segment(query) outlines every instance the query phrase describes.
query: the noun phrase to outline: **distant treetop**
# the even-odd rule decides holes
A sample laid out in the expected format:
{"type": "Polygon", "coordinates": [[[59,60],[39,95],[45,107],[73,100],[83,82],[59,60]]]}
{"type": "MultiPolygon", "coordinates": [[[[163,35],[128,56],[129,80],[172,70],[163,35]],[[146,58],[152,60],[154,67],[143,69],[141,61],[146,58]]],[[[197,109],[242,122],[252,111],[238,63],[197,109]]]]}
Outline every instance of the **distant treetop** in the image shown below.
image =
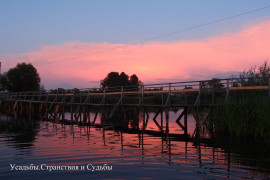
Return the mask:
{"type": "Polygon", "coordinates": [[[31,64],[27,64],[23,62],[22,63],[18,63],[16,67],[10,69],[5,73],[1,76],[0,81],[2,91],[3,90],[7,90],[11,92],[33,91],[39,91],[40,89],[40,78],[38,73],[35,67],[31,64]]]}
{"type": "MultiPolygon", "coordinates": [[[[238,80],[234,82],[233,86],[254,86],[260,86],[262,85],[267,86],[269,80],[268,80],[270,72],[270,68],[267,61],[265,61],[262,65],[257,68],[258,67],[254,66],[247,70],[239,73],[239,78],[238,80]]],[[[233,78],[238,78],[235,76],[233,76],[233,78]]]]}
{"type": "Polygon", "coordinates": [[[102,81],[101,79],[101,84],[102,88],[110,87],[123,86],[131,86],[138,87],[141,83],[141,82],[137,76],[138,75],[134,74],[133,75],[129,77],[128,75],[123,72],[120,74],[117,72],[110,72],[102,81]]]}

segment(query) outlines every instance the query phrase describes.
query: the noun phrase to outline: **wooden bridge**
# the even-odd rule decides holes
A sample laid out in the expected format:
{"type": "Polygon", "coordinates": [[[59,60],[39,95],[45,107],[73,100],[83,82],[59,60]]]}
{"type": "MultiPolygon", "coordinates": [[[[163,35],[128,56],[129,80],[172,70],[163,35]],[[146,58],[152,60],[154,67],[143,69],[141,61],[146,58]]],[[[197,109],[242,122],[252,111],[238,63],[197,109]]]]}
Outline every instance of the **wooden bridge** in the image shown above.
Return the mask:
{"type": "Polygon", "coordinates": [[[156,112],[153,121],[161,131],[163,128],[162,122],[158,123],[156,119],[158,115],[164,111],[168,118],[170,108],[178,108],[183,109],[176,122],[187,135],[187,118],[188,108],[203,107],[210,107],[227,102],[233,92],[259,91],[266,91],[270,92],[269,80],[256,80],[256,83],[246,78],[244,82],[240,82],[240,79],[223,79],[213,80],[180,82],[144,85],[101,88],[75,89],[61,89],[33,92],[0,93],[0,110],[2,114],[8,114],[17,117],[38,118],[47,120],[52,119],[57,122],[74,123],[91,125],[95,125],[96,120],[99,113],[103,113],[103,117],[107,119],[113,118],[117,111],[130,107],[143,109],[147,123],[149,118],[148,110],[152,109],[156,112]],[[95,113],[93,120],[90,120],[90,111],[95,113]],[[107,113],[104,114],[104,108],[107,108],[107,113]],[[246,83],[244,87],[242,83],[246,83]]]}

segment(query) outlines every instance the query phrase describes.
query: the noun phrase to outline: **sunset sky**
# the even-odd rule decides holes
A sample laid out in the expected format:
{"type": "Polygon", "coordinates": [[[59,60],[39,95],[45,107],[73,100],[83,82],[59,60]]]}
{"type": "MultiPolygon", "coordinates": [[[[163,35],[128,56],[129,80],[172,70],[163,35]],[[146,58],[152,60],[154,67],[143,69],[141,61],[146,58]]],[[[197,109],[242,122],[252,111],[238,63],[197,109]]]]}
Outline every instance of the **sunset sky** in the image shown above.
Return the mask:
{"type": "Polygon", "coordinates": [[[2,72],[6,72],[20,62],[32,63],[37,69],[46,89],[57,88],[76,88],[98,87],[100,81],[110,72],[124,72],[129,75],[136,74],[145,84],[152,83],[207,79],[215,77],[221,77],[225,78],[256,65],[262,65],[265,60],[270,61],[270,0],[264,0],[257,1],[251,0],[238,0],[216,1],[212,0],[200,1],[178,1],[144,0],[128,1],[78,0],[74,1],[68,0],[47,1],[27,0],[0,0],[0,60],[2,64],[2,72]],[[211,22],[261,8],[269,7],[258,11],[215,23],[211,22]],[[154,37],[170,34],[170,35],[152,39],[154,37]],[[192,29],[207,23],[211,24],[192,29]]]}

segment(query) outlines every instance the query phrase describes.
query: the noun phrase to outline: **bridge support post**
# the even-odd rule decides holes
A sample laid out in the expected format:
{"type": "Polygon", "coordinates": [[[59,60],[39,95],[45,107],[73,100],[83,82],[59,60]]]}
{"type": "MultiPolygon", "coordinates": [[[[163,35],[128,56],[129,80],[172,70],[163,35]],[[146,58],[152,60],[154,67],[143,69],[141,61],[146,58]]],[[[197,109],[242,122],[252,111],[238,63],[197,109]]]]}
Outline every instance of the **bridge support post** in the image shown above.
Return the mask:
{"type": "Polygon", "coordinates": [[[71,119],[71,123],[73,123],[73,107],[74,106],[70,105],[70,109],[71,119]]]}
{"type": "Polygon", "coordinates": [[[199,82],[199,90],[198,95],[195,102],[195,106],[199,106],[200,104],[200,100],[201,90],[201,86],[202,82],[199,82]]]}
{"type": "Polygon", "coordinates": [[[13,113],[15,118],[17,119],[18,113],[18,101],[15,101],[13,108],[13,113]]]}
{"type": "Polygon", "coordinates": [[[183,131],[184,129],[184,134],[187,135],[188,134],[187,129],[187,125],[188,127],[187,122],[187,106],[185,106],[182,113],[180,115],[176,120],[176,123],[180,126],[183,131]],[[184,125],[179,121],[184,117],[184,125]]]}
{"type": "Polygon", "coordinates": [[[48,105],[49,104],[45,103],[45,117],[47,121],[49,118],[48,109],[48,105]]]}
{"type": "Polygon", "coordinates": [[[226,88],[226,93],[225,104],[228,100],[229,96],[229,80],[227,80],[227,81],[226,85],[227,83],[226,88]]]}
{"type": "Polygon", "coordinates": [[[88,112],[88,107],[84,106],[83,107],[83,123],[86,124],[87,122],[87,118],[90,123],[90,119],[87,117],[89,117],[88,112]]]}
{"type": "Polygon", "coordinates": [[[144,108],[143,111],[143,121],[144,119],[143,124],[143,129],[145,130],[147,126],[149,118],[149,116],[148,112],[146,108],[144,108]]]}
{"type": "Polygon", "coordinates": [[[91,121],[90,120],[90,112],[88,108],[89,108],[87,105],[87,114],[88,122],[89,126],[91,121]]]}
{"type": "Polygon", "coordinates": [[[80,124],[82,121],[82,115],[81,108],[80,108],[79,112],[80,124]]]}
{"type": "Polygon", "coordinates": [[[22,118],[23,114],[23,102],[20,102],[20,106],[19,104],[20,108],[19,113],[22,118]]]}
{"type": "Polygon", "coordinates": [[[160,112],[162,112],[162,111],[161,107],[155,115],[153,119],[154,122],[161,131],[162,131],[162,129],[160,125],[159,124],[156,119],[160,112]]]}
{"type": "Polygon", "coordinates": [[[13,106],[13,110],[16,111],[17,110],[18,102],[19,101],[15,101],[14,105],[13,106]]]}
{"type": "Polygon", "coordinates": [[[270,99],[270,74],[268,74],[268,96],[270,99]]]}
{"type": "Polygon", "coordinates": [[[167,107],[165,111],[166,123],[166,133],[168,136],[169,132],[169,110],[167,107]]]}
{"type": "MultiPolygon", "coordinates": [[[[93,122],[89,124],[95,124],[96,119],[98,115],[98,110],[95,114],[95,116],[93,122]]],[[[90,120],[89,121],[90,123],[90,120]]]]}
{"type": "Polygon", "coordinates": [[[66,121],[65,120],[65,105],[63,104],[61,109],[62,117],[62,122],[66,121]]]}
{"type": "Polygon", "coordinates": [[[214,93],[215,89],[214,86],[213,88],[212,86],[212,105],[215,105],[215,91],[214,93]]]}
{"type": "Polygon", "coordinates": [[[33,103],[29,102],[28,107],[28,111],[29,119],[33,118],[32,117],[32,104],[33,103]]]}
{"type": "Polygon", "coordinates": [[[55,121],[58,123],[59,122],[58,113],[60,106],[61,105],[56,104],[55,106],[54,115],[55,121]]]}
{"type": "Polygon", "coordinates": [[[40,120],[43,120],[43,103],[39,103],[41,104],[38,104],[38,113],[40,120]]]}
{"type": "Polygon", "coordinates": [[[161,126],[161,130],[163,133],[163,111],[161,111],[160,114],[161,119],[161,123],[160,128],[161,126]]]}
{"type": "Polygon", "coordinates": [[[142,98],[141,103],[143,106],[144,102],[143,99],[144,101],[144,85],[142,85],[142,93],[141,98],[142,98]]]}
{"type": "Polygon", "coordinates": [[[184,134],[187,135],[188,133],[187,129],[188,131],[187,117],[187,105],[184,109],[185,112],[184,117],[184,127],[185,125],[184,134]]]}

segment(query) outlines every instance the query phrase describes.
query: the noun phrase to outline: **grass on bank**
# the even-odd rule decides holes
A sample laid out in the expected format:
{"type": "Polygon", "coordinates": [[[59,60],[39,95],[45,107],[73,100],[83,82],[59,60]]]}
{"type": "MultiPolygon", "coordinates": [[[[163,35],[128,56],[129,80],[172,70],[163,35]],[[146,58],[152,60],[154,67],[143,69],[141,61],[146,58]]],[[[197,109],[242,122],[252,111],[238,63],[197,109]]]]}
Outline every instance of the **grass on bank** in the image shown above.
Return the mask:
{"type": "Polygon", "coordinates": [[[223,105],[213,108],[208,119],[209,123],[212,123],[214,128],[215,133],[224,134],[228,134],[233,136],[249,138],[261,139],[266,142],[270,144],[270,97],[268,97],[266,93],[262,93],[250,92],[251,93],[246,93],[229,98],[227,102],[223,105]]]}

